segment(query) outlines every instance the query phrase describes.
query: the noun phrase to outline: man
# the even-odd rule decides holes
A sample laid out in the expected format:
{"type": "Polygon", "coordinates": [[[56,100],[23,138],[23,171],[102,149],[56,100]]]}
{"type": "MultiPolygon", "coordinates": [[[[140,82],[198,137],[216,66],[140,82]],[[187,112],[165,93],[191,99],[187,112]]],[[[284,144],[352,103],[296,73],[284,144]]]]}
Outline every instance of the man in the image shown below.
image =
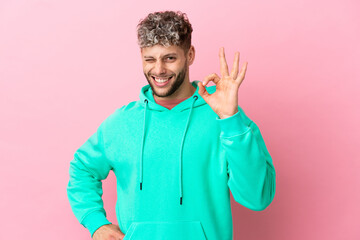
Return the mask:
{"type": "Polygon", "coordinates": [[[239,52],[236,53],[232,69],[229,73],[223,47],[219,52],[221,76],[214,74],[207,76],[203,82],[189,80],[189,66],[194,62],[195,50],[191,43],[192,27],[184,13],[167,11],[151,13],[138,24],[138,40],[141,51],[144,74],[149,84],[141,89],[139,100],[132,102],[118,109],[101,124],[98,129],[76,152],[70,164],[70,180],[67,187],[68,197],[73,211],[80,223],[88,229],[94,240],[117,239],[232,239],[233,233],[229,189],[237,203],[255,211],[261,211],[271,203],[275,194],[275,170],[259,129],[255,123],[249,119],[238,105],[238,90],[245,76],[247,62],[239,69],[239,52]],[[117,177],[117,194],[116,213],[119,226],[108,221],[103,206],[101,181],[107,177],[111,169],[117,177]],[[215,82],[214,86],[205,86],[211,81],[215,82]]]}

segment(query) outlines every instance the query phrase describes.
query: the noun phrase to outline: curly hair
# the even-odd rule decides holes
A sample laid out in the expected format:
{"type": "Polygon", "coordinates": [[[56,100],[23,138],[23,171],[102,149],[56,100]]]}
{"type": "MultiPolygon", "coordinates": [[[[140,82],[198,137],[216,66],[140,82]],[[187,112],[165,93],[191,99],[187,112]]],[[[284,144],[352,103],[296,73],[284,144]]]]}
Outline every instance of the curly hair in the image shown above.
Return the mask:
{"type": "Polygon", "coordinates": [[[186,14],[179,11],[176,12],[172,11],[165,11],[163,12],[156,12],[148,14],[146,18],[141,20],[137,26],[137,30],[138,44],[140,48],[149,47],[159,44],[168,47],[166,46],[174,45],[179,46],[184,49],[185,54],[189,49],[191,45],[191,34],[193,30],[191,25],[188,19],[186,14]]]}

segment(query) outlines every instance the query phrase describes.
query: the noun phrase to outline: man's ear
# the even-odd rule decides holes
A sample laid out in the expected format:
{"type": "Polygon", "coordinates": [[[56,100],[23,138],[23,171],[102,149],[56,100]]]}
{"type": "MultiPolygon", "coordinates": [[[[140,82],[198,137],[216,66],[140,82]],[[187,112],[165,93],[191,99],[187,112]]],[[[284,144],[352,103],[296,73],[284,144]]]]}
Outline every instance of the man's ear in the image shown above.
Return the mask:
{"type": "Polygon", "coordinates": [[[193,45],[192,44],[187,53],[187,58],[189,66],[194,62],[195,56],[195,49],[193,45]]]}

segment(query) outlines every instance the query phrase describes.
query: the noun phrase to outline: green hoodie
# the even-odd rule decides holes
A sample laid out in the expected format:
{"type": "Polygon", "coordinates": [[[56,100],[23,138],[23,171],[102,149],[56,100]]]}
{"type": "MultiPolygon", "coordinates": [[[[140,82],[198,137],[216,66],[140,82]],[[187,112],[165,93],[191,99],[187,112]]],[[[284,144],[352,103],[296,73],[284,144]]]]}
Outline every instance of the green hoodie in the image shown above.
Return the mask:
{"type": "MultiPolygon", "coordinates": [[[[272,160],[257,125],[245,115],[244,111],[239,106],[237,114],[221,120],[198,93],[197,81],[191,82],[196,89],[192,96],[177,105],[170,110],[156,103],[149,85],[142,87],[139,100],[131,102],[115,111],[99,126],[97,130],[76,152],[70,164],[70,179],[66,189],[73,212],[80,223],[90,231],[91,237],[100,226],[112,223],[107,220],[102,199],[102,180],[106,179],[110,170],[113,170],[117,180],[117,194],[116,213],[119,226],[125,236],[124,240],[160,239],[181,240],[219,239],[223,240],[232,239],[233,231],[229,188],[236,202],[254,211],[264,210],[272,201],[275,195],[276,175],[272,160]]],[[[209,93],[215,92],[216,86],[205,87],[209,93]]]]}

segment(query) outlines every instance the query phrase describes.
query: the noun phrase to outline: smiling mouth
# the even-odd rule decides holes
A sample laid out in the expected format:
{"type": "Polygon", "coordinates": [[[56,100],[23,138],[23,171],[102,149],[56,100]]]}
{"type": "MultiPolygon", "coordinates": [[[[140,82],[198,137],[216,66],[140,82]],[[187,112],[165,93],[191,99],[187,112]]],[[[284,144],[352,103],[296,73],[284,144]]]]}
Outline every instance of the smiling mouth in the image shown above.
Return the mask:
{"type": "Polygon", "coordinates": [[[161,77],[161,78],[153,76],[150,77],[155,81],[159,83],[164,83],[170,80],[173,76],[172,76],[165,78],[161,77]]]}

